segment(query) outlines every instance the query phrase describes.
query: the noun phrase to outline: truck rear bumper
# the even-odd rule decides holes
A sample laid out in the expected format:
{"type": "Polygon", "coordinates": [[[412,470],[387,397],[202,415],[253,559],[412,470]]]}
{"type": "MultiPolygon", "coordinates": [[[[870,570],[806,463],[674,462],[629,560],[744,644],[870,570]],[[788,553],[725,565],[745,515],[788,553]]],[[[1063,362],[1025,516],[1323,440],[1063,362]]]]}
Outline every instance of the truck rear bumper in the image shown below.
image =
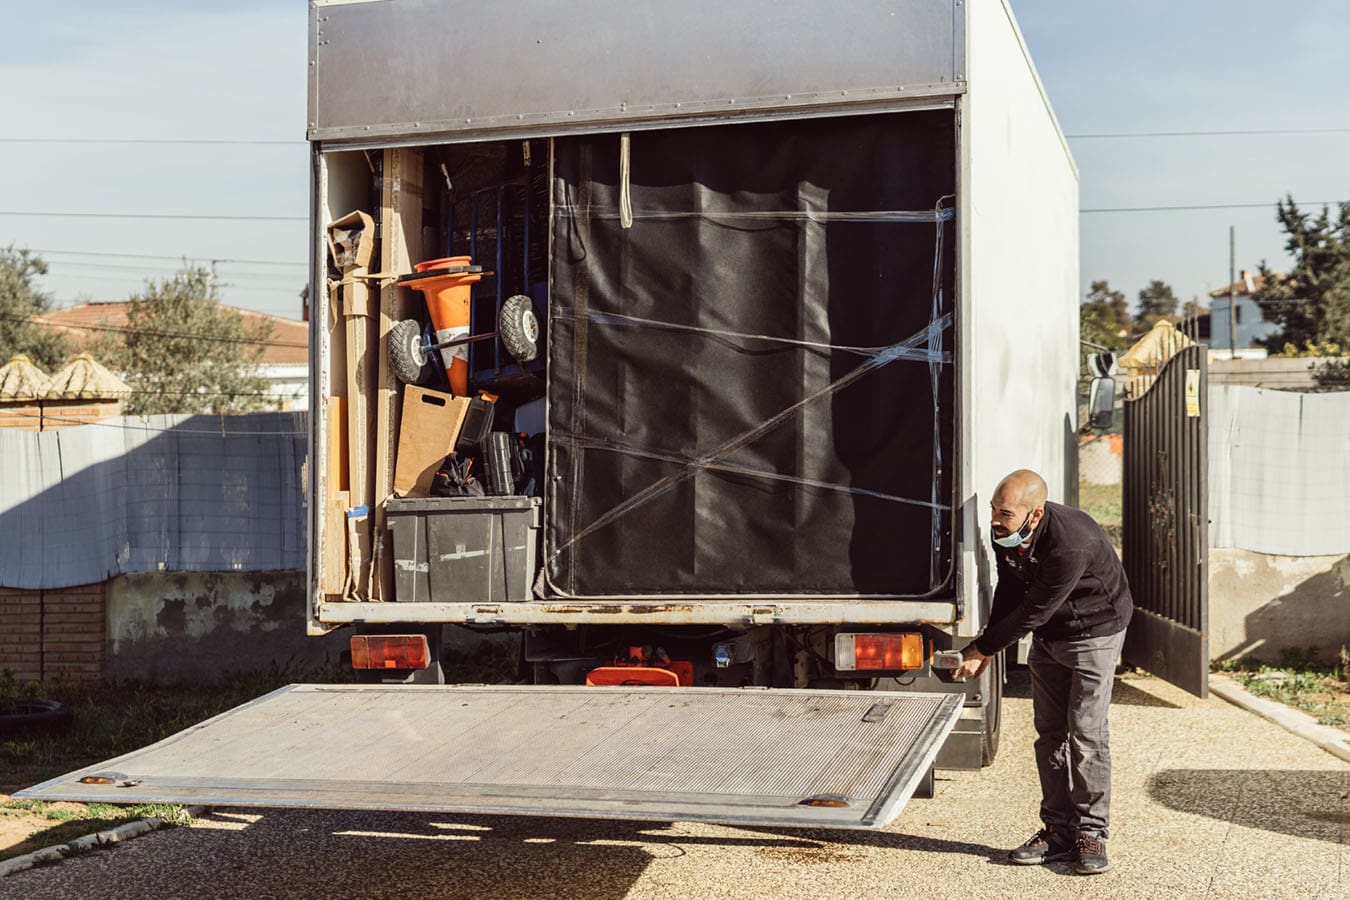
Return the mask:
{"type": "Polygon", "coordinates": [[[344,602],[319,604],[311,629],[320,631],[346,624],[431,622],[482,625],[622,624],[707,625],[838,624],[848,623],[953,625],[959,617],[954,600],[842,599],[766,600],[751,602],[741,599],[538,601],[503,603],[398,603],[344,602]]]}

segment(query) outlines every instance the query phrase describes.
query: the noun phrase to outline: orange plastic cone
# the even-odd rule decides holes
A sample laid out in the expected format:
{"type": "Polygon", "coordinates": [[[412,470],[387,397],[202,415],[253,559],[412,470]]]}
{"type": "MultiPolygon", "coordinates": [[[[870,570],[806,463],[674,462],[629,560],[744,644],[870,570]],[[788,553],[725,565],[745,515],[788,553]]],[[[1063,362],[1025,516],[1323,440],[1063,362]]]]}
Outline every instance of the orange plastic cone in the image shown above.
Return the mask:
{"type": "MultiPolygon", "coordinates": [[[[406,286],[423,293],[438,343],[469,336],[471,329],[471,307],[472,285],[482,279],[484,273],[480,271],[469,272],[473,261],[468,255],[430,260],[415,264],[414,268],[419,274],[443,269],[454,270],[443,275],[421,278],[408,282],[406,286]]],[[[462,397],[468,396],[468,344],[462,344],[452,347],[444,347],[439,350],[448,375],[452,394],[462,397]]]]}

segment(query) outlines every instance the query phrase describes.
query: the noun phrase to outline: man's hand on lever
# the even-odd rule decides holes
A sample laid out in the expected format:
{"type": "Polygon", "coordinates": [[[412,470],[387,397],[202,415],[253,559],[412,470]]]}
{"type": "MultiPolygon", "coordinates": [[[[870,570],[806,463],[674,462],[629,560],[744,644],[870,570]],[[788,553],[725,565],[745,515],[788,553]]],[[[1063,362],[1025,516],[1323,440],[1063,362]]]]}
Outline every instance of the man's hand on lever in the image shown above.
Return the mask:
{"type": "Polygon", "coordinates": [[[953,671],[953,676],[955,681],[965,681],[971,678],[978,678],[985,670],[992,661],[992,657],[984,655],[975,645],[971,644],[962,650],[963,663],[953,671]]]}

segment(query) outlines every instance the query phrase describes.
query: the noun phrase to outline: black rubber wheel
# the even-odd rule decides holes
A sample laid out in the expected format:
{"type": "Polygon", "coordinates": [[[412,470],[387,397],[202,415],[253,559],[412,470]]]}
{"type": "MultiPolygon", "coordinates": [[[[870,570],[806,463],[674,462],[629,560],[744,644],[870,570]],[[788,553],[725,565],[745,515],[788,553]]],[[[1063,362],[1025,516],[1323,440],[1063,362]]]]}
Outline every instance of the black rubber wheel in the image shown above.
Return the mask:
{"type": "Polygon", "coordinates": [[[62,703],[55,701],[36,699],[22,699],[14,701],[11,710],[0,712],[0,739],[8,739],[41,731],[53,730],[68,725],[72,717],[72,713],[69,707],[62,703]]]}
{"type": "Polygon", "coordinates": [[[988,670],[988,688],[984,711],[984,721],[981,746],[982,766],[988,766],[993,763],[999,748],[1001,732],[1001,711],[1005,674],[1005,652],[999,652],[988,670]]]}
{"type": "Polygon", "coordinates": [[[399,381],[406,384],[425,385],[431,382],[435,374],[434,364],[424,347],[420,324],[415,320],[408,319],[396,322],[389,330],[386,339],[391,368],[399,381]]]}
{"type": "Polygon", "coordinates": [[[514,295],[504,302],[499,316],[498,333],[504,346],[515,360],[522,365],[530,362],[538,356],[537,346],[540,332],[538,321],[535,315],[531,299],[525,295],[514,295]]]}

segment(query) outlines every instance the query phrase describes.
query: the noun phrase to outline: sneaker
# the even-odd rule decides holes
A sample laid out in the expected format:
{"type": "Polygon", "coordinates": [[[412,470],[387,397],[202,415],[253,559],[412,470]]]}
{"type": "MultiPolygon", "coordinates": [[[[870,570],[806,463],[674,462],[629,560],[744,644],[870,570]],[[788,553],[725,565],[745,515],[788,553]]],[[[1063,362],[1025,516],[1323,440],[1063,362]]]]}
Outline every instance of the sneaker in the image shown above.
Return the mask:
{"type": "Polygon", "coordinates": [[[1061,832],[1056,832],[1052,826],[1046,826],[1022,845],[1009,852],[1008,858],[1011,863],[1022,865],[1035,865],[1069,859],[1074,856],[1074,848],[1068,837],[1061,832]]]}
{"type": "Polygon", "coordinates": [[[1077,838],[1076,846],[1077,858],[1074,872],[1084,875],[1098,874],[1108,871],[1110,867],[1105,846],[1105,842],[1100,836],[1093,834],[1082,834],[1077,838]]]}

